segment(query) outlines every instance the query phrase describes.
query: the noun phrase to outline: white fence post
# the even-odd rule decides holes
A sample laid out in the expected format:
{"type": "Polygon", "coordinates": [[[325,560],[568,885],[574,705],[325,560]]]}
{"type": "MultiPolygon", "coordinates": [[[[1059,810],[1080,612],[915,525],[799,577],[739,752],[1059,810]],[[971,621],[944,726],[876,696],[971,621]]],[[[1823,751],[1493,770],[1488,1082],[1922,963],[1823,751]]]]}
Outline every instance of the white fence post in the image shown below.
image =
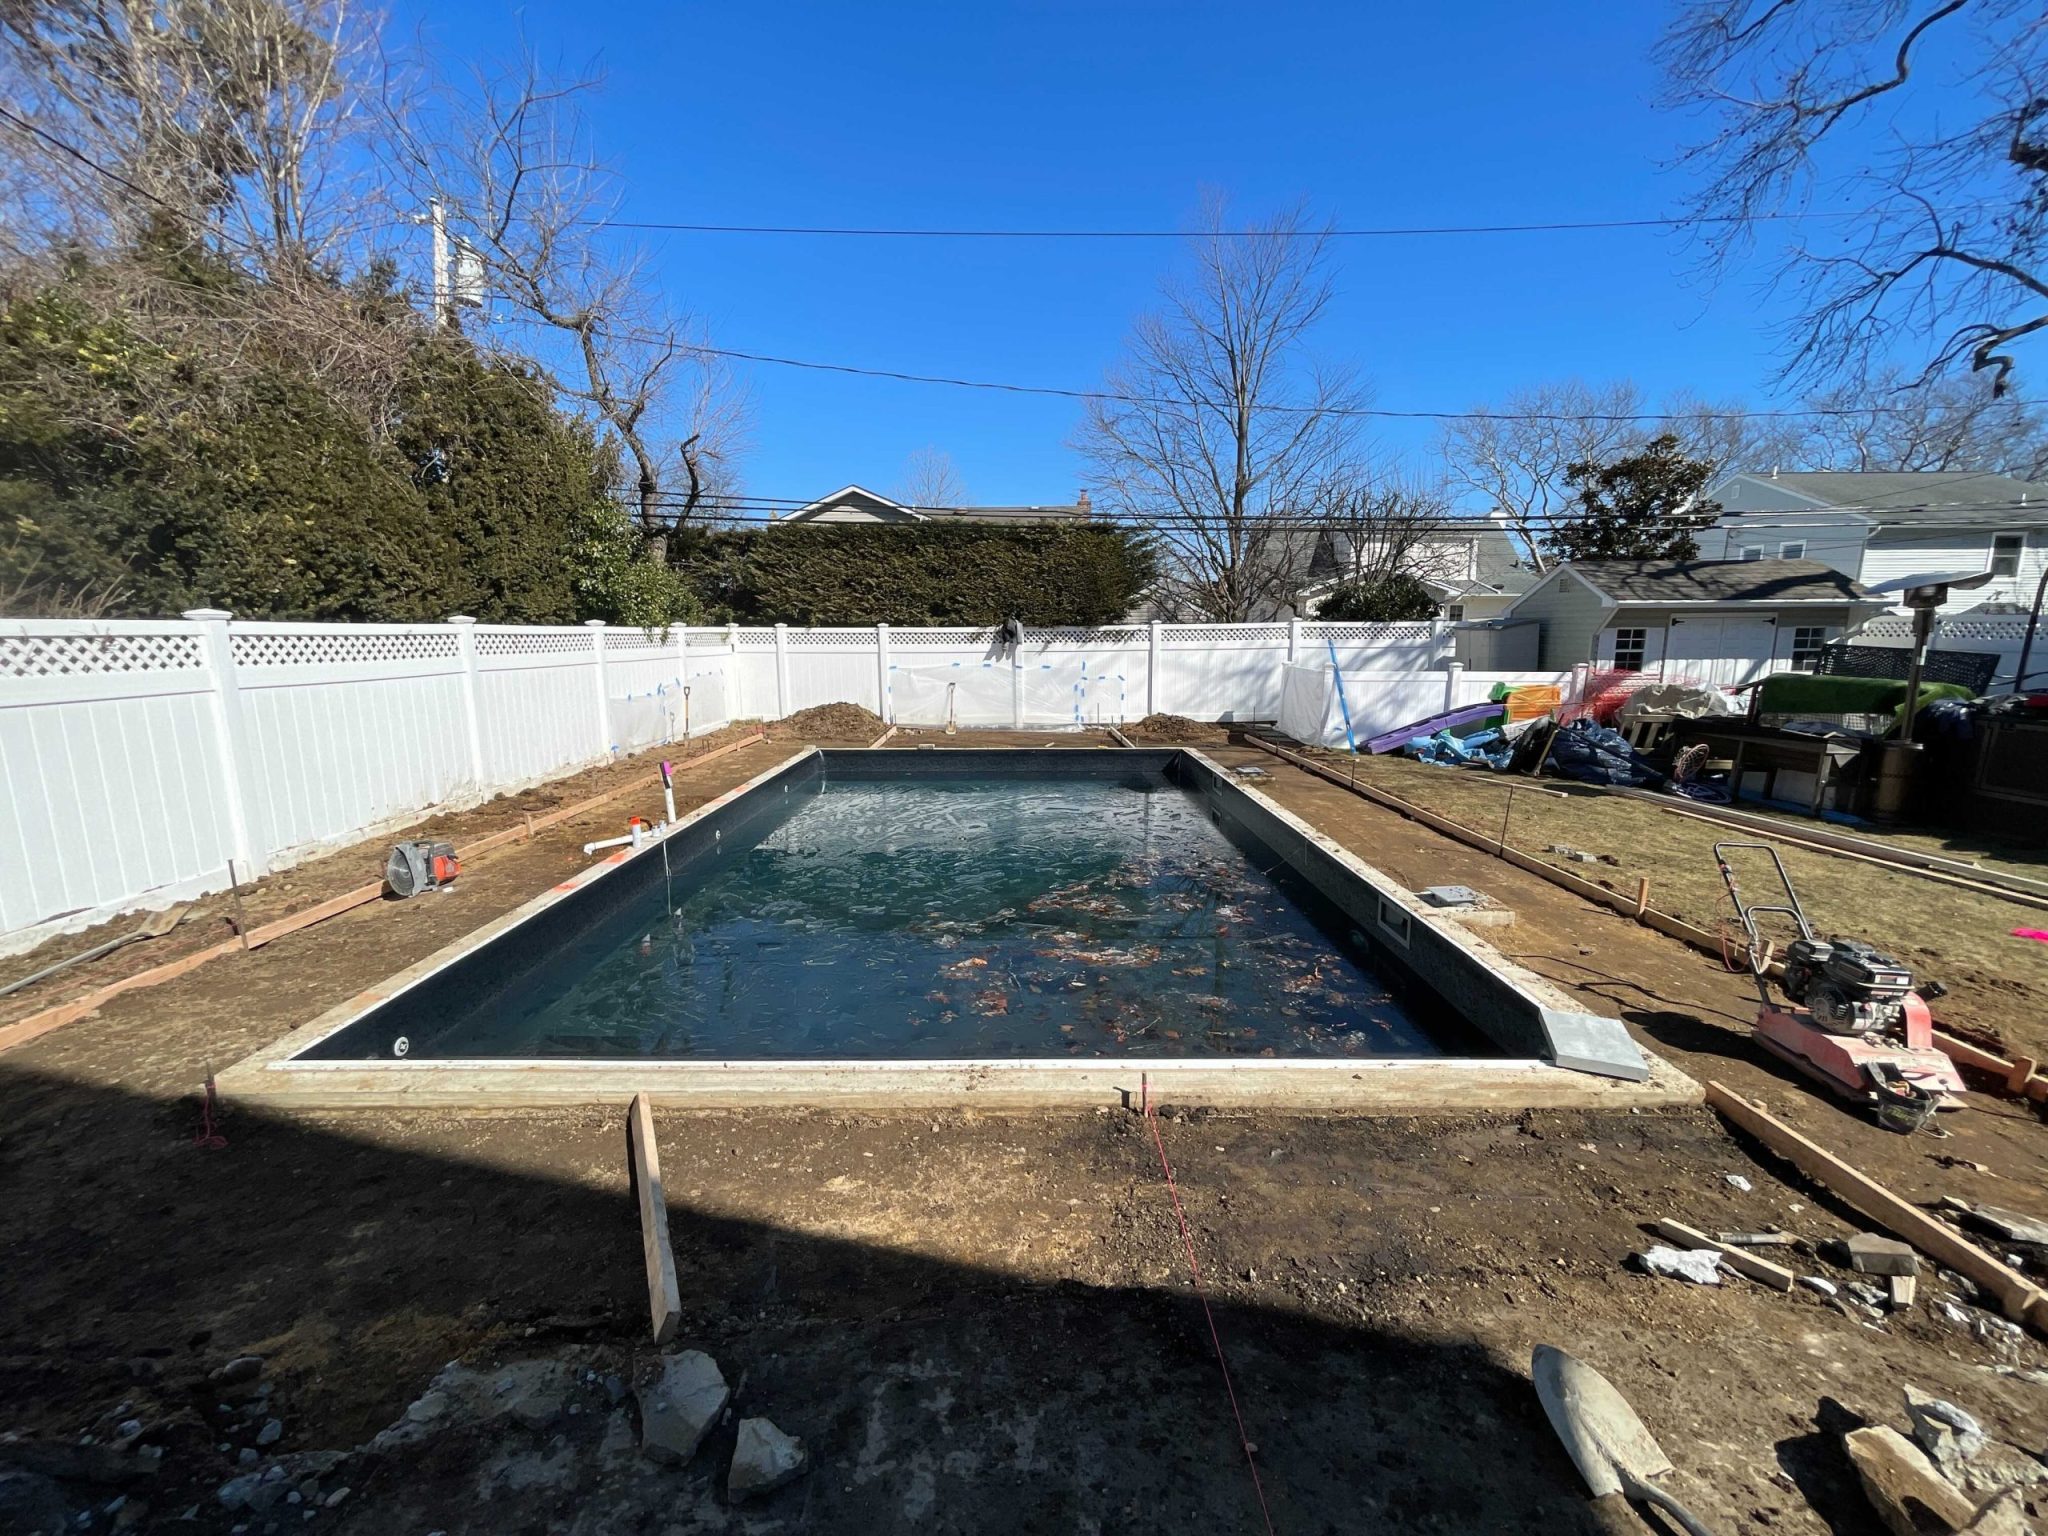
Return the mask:
{"type": "Polygon", "coordinates": [[[1146,683],[1146,712],[1148,716],[1163,712],[1163,681],[1161,675],[1161,650],[1162,622],[1154,618],[1148,622],[1147,678],[1146,683]]]}
{"type": "Polygon", "coordinates": [[[597,753],[600,757],[609,756],[611,747],[608,714],[608,694],[605,657],[605,622],[601,620],[587,620],[585,625],[590,629],[593,646],[595,685],[597,737],[597,753]]]}
{"type": "Polygon", "coordinates": [[[777,706],[776,719],[785,718],[790,714],[791,690],[788,660],[788,625],[782,621],[774,625],[774,657],[777,706]]]}
{"type": "Polygon", "coordinates": [[[197,608],[183,612],[182,617],[199,627],[210,679],[221,793],[227,810],[231,841],[236,851],[236,876],[246,878],[267,872],[269,852],[267,829],[248,797],[242,778],[242,764],[255,761],[248,750],[229,628],[230,611],[197,608]]]}
{"type": "Polygon", "coordinates": [[[1445,666],[1446,678],[1444,693],[1444,708],[1447,712],[1457,707],[1457,696],[1460,682],[1465,669],[1464,664],[1456,661],[1451,661],[1445,666]]]}
{"type": "Polygon", "coordinates": [[[452,615],[446,621],[456,628],[460,658],[464,669],[463,698],[469,759],[472,780],[480,793],[485,786],[482,743],[480,725],[478,668],[474,616],[452,615]]]}
{"type": "Polygon", "coordinates": [[[1290,616],[1288,623],[1288,630],[1286,660],[1290,665],[1299,662],[1302,620],[1297,616],[1290,616]]]}
{"type": "Polygon", "coordinates": [[[682,713],[682,741],[687,743],[689,736],[688,702],[689,698],[688,629],[687,623],[680,623],[675,626],[677,640],[678,686],[681,691],[678,706],[682,713]]]}
{"type": "Polygon", "coordinates": [[[875,626],[877,658],[877,715],[887,723],[893,723],[889,718],[888,674],[889,670],[889,624],[879,623],[875,626]]]}
{"type": "Polygon", "coordinates": [[[1009,646],[1011,674],[1010,684],[1011,700],[1011,728],[1021,730],[1025,724],[1023,675],[1020,644],[1009,646]]]}

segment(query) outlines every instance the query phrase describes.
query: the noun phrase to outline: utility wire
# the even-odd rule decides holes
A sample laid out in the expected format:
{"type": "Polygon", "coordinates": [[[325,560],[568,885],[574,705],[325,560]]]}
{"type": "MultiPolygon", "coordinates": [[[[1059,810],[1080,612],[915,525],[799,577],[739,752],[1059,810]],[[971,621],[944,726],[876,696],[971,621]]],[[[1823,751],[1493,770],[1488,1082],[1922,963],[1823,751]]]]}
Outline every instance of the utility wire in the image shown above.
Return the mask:
{"type": "Polygon", "coordinates": [[[1483,224],[1361,227],[1289,230],[1233,229],[1221,230],[1036,228],[1032,229],[708,224],[595,217],[578,221],[600,227],[700,234],[849,238],[1011,240],[1115,240],[1124,241],[1230,239],[1378,239],[1508,235],[1671,228],[1867,218],[1886,212],[1880,208],[1855,210],[1790,210],[1766,213],[1483,224]]]}

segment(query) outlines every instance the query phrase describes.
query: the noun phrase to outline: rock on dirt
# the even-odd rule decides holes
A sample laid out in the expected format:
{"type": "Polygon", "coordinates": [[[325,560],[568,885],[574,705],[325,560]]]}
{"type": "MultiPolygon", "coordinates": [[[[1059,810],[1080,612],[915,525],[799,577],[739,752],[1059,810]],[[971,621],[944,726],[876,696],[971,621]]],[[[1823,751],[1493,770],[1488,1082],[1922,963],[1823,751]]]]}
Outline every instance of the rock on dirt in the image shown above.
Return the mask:
{"type": "Polygon", "coordinates": [[[771,1492],[792,1482],[806,1470],[808,1458],[802,1439],[785,1434],[766,1418],[741,1419],[727,1485],[728,1498],[735,1503],[771,1492]]]}
{"type": "Polygon", "coordinates": [[[637,1389],[642,1425],[642,1450],[653,1459],[685,1463],[692,1459],[707,1433],[717,1422],[732,1394],[714,1359],[700,1351],[687,1350],[662,1360],[657,1375],[637,1389]]]}
{"type": "Polygon", "coordinates": [[[865,707],[847,702],[838,702],[799,711],[771,724],[767,731],[772,740],[856,740],[864,744],[873,740],[887,730],[887,723],[865,707]]]}
{"type": "Polygon", "coordinates": [[[0,1469],[0,1530],[57,1536],[67,1530],[72,1516],[56,1482],[47,1476],[29,1471],[0,1469]]]}
{"type": "Polygon", "coordinates": [[[1156,713],[1147,716],[1134,724],[1123,728],[1123,733],[1129,740],[1162,743],[1186,742],[1207,740],[1214,735],[1217,727],[1174,714],[1156,713]]]}

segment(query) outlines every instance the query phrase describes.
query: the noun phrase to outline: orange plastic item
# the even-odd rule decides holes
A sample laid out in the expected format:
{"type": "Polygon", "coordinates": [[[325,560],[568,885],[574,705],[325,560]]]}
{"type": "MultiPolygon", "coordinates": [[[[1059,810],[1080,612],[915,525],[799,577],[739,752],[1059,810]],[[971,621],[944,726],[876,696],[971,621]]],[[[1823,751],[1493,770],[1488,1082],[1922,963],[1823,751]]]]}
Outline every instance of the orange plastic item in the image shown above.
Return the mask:
{"type": "Polygon", "coordinates": [[[1562,703],[1562,690],[1555,685],[1531,685],[1511,688],[1505,698],[1505,713],[1511,723],[1555,714],[1562,703]]]}

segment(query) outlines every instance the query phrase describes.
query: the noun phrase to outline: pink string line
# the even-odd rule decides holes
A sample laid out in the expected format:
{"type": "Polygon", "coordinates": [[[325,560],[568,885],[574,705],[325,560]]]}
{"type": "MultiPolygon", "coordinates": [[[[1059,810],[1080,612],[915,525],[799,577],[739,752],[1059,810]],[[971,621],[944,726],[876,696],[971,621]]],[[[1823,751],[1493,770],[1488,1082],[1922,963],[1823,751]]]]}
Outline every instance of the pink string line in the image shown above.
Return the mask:
{"type": "Polygon", "coordinates": [[[1261,1513],[1267,1536],[1274,1536],[1275,1529],[1256,1465],[1253,1449],[1234,1388],[1218,1330],[1202,1284],[1201,1272],[1171,1166],[1159,1131],[1156,1112],[1150,1106],[1147,1092],[1144,1110],[1160,1158],[1196,1291],[1204,1313],[1261,1513]]]}

